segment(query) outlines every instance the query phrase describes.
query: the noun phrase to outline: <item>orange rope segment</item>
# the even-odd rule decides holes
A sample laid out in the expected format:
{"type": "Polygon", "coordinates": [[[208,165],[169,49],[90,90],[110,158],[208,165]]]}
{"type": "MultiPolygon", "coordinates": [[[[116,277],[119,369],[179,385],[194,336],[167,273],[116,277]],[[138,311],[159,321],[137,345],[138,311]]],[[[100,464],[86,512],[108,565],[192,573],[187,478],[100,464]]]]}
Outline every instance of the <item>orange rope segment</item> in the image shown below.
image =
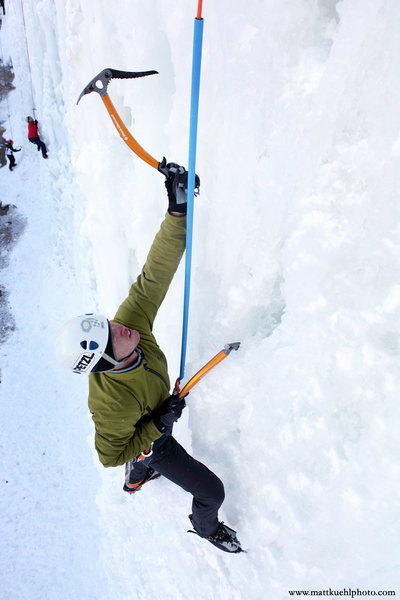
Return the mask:
{"type": "Polygon", "coordinates": [[[198,0],[197,17],[196,15],[197,20],[201,20],[202,18],[202,0],[198,0]]]}

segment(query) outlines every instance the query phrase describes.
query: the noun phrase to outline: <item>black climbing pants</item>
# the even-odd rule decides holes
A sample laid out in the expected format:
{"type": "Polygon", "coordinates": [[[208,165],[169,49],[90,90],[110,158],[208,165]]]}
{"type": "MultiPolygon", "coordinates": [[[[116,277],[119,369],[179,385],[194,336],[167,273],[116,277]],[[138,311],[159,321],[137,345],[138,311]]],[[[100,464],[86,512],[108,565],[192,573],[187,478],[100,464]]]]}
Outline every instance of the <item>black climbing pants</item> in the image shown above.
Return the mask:
{"type": "Polygon", "coordinates": [[[42,156],[45,157],[47,156],[47,150],[46,146],[42,140],[37,136],[37,137],[32,138],[28,138],[30,142],[36,145],[39,152],[40,149],[42,152],[42,156]]]}
{"type": "Polygon", "coordinates": [[[130,472],[129,481],[133,483],[141,481],[145,477],[148,465],[162,475],[188,492],[193,496],[192,506],[193,524],[200,535],[207,536],[214,534],[218,527],[218,511],[225,497],[223,482],[204,465],[189,455],[186,451],[172,436],[168,436],[164,442],[151,457],[149,461],[129,461],[130,472]]]}
{"type": "Polygon", "coordinates": [[[13,155],[7,155],[7,157],[9,161],[9,169],[12,170],[15,165],[16,164],[15,159],[13,155]]]}

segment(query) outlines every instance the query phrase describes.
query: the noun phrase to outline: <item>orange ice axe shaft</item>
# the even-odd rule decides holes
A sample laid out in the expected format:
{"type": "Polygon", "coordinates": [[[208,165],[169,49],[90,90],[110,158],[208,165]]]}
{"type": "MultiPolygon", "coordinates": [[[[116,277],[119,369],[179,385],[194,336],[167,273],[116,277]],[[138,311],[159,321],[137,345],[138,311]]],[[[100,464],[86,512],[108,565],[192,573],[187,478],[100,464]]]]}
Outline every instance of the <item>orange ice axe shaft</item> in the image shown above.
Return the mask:
{"type": "Polygon", "coordinates": [[[126,127],[121,119],[112,102],[107,92],[107,87],[112,78],[123,79],[129,79],[147,76],[159,73],[155,70],[140,72],[130,72],[107,68],[102,71],[88,83],[78,98],[77,105],[83,96],[92,92],[97,92],[100,96],[120,136],[130,149],[151,166],[165,175],[165,159],[161,162],[158,161],[149,154],[136,140],[126,127]]]}
{"type": "Polygon", "coordinates": [[[234,343],[226,344],[222,350],[218,353],[205,365],[193,376],[179,393],[178,396],[182,397],[186,396],[189,392],[200,380],[204,375],[228,356],[232,350],[238,350],[240,346],[240,342],[236,342],[234,343]]]}
{"type": "Polygon", "coordinates": [[[118,114],[107,93],[102,99],[118,132],[123,140],[130,148],[130,149],[151,166],[158,170],[159,162],[148,153],[136,140],[125,126],[118,114]]]}

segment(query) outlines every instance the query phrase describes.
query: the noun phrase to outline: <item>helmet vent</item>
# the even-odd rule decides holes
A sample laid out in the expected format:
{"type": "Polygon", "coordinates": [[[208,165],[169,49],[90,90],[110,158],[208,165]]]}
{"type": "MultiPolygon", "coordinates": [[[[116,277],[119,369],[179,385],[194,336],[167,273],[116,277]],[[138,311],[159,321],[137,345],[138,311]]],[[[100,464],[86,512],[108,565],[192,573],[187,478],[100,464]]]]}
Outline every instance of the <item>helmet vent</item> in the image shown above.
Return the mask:
{"type": "Polygon", "coordinates": [[[80,346],[84,349],[95,350],[99,347],[98,343],[94,341],[90,341],[88,346],[86,339],[80,342],[80,346]]]}

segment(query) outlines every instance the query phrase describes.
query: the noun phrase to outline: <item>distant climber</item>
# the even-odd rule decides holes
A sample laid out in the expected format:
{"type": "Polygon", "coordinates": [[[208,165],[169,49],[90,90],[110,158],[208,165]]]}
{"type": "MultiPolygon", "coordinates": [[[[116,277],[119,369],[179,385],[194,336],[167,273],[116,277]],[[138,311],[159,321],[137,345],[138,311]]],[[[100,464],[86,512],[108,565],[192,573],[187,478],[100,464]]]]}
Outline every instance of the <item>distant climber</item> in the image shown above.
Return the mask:
{"type": "Polygon", "coordinates": [[[41,150],[43,158],[46,159],[48,158],[46,145],[44,143],[40,138],[38,132],[38,121],[27,115],[26,119],[28,123],[28,137],[29,141],[37,146],[38,151],[41,150]]]}
{"type": "Polygon", "coordinates": [[[6,154],[7,158],[9,161],[9,170],[12,171],[14,166],[16,165],[14,154],[14,152],[18,152],[22,149],[20,148],[17,149],[13,148],[13,140],[9,139],[6,143],[6,154]]]}
{"type": "Polygon", "coordinates": [[[1,7],[3,11],[3,15],[5,15],[6,14],[4,0],[0,0],[0,7],[1,7]]]}

